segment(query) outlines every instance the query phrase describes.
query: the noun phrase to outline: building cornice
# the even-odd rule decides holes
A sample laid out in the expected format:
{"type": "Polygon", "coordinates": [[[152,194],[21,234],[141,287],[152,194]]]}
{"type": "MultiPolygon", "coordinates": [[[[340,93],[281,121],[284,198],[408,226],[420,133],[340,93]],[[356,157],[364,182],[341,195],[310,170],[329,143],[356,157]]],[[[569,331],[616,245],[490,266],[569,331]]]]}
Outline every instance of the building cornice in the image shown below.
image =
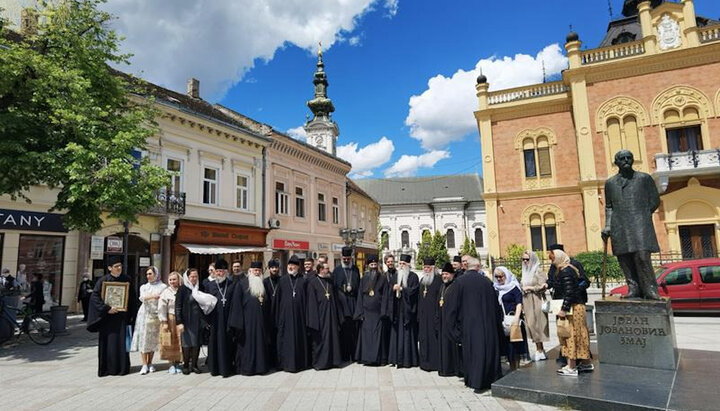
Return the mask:
{"type": "MultiPolygon", "coordinates": [[[[327,153],[319,152],[306,144],[301,144],[290,137],[280,135],[276,138],[273,138],[273,142],[270,146],[271,151],[270,156],[272,161],[272,151],[292,158],[300,161],[304,163],[313,165],[340,175],[345,176],[350,172],[351,168],[350,164],[340,159],[328,157],[327,153]]],[[[275,131],[272,136],[276,136],[275,131]]]]}

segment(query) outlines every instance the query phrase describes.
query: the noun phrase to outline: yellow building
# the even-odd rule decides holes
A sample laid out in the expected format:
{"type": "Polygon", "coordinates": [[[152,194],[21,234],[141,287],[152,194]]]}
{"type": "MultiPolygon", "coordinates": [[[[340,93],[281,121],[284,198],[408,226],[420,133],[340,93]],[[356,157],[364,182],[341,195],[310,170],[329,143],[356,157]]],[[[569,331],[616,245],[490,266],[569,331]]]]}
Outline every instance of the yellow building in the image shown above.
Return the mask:
{"type": "Polygon", "coordinates": [[[603,248],[600,233],[604,225],[604,180],[618,172],[613,163],[614,153],[623,148],[634,152],[636,169],[650,173],[656,181],[663,201],[653,217],[662,253],[684,258],[716,256],[720,245],[720,85],[720,22],[695,15],[695,0],[678,2],[625,0],[622,19],[610,22],[606,36],[597,48],[582,50],[578,33],[569,33],[565,46],[570,63],[559,81],[490,92],[488,79],[481,75],[476,86],[479,108],[475,113],[482,144],[484,186],[490,255],[501,257],[509,244],[515,243],[542,250],[551,243],[560,242],[572,253],[603,248]]]}

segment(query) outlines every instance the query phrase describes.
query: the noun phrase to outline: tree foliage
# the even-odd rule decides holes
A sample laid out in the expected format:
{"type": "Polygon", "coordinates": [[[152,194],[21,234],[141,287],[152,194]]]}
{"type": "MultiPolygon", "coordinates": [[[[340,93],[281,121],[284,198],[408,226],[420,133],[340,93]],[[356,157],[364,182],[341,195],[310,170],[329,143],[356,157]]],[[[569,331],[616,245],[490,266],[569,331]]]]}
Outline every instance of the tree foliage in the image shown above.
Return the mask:
{"type": "Polygon", "coordinates": [[[469,238],[470,237],[465,236],[460,252],[460,255],[469,255],[476,258],[478,257],[476,246],[475,242],[469,238]]]}
{"type": "Polygon", "coordinates": [[[416,268],[418,269],[422,268],[422,264],[424,259],[430,257],[430,248],[432,241],[432,236],[428,230],[422,231],[421,241],[416,258],[416,268]]]}
{"type": "Polygon", "coordinates": [[[520,280],[522,275],[522,256],[525,251],[525,247],[521,245],[512,243],[514,244],[509,244],[506,248],[506,253],[505,266],[515,275],[518,280],[520,280]]]}
{"type": "MultiPolygon", "coordinates": [[[[587,278],[601,278],[602,269],[603,251],[591,251],[577,254],[574,258],[582,264],[586,272],[587,278]]],[[[615,256],[609,254],[607,257],[606,270],[607,279],[624,279],[624,275],[617,259],[615,256]]]]}
{"type": "Polygon", "coordinates": [[[119,54],[119,37],[107,27],[113,16],[97,9],[104,0],[67,0],[54,5],[42,2],[38,7],[38,29],[35,34],[25,34],[20,41],[12,40],[4,28],[0,28],[0,160],[0,193],[31,201],[26,195],[31,186],[43,184],[59,190],[53,209],[65,212],[64,223],[69,228],[94,232],[102,227],[101,213],[106,210],[111,217],[134,222],[137,215],[156,204],[156,191],[169,183],[167,174],[162,168],[152,165],[147,158],[136,159],[132,153],[145,147],[147,138],[155,133],[154,116],[150,101],[130,98],[131,85],[107,65],[127,63],[128,55],[119,54]]]}
{"type": "Polygon", "coordinates": [[[422,267],[424,259],[429,257],[434,258],[436,267],[442,267],[445,263],[449,262],[449,258],[446,243],[446,236],[437,231],[435,231],[434,235],[431,235],[429,231],[423,231],[422,240],[416,261],[416,266],[418,269],[422,267]]]}

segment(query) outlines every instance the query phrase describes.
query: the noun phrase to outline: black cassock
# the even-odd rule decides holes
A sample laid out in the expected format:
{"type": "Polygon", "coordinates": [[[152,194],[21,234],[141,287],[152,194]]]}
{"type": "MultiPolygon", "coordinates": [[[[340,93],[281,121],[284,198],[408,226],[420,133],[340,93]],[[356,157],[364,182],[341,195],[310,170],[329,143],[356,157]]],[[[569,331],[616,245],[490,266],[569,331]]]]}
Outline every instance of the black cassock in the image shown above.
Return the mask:
{"type": "Polygon", "coordinates": [[[249,278],[244,278],[234,286],[228,325],[228,331],[238,341],[235,359],[236,373],[246,375],[266,374],[271,368],[269,355],[270,305],[267,300],[267,295],[260,297],[253,296],[249,291],[249,278]]]}
{"type": "Polygon", "coordinates": [[[414,367],[418,366],[418,337],[417,310],[419,283],[417,274],[411,271],[408,276],[407,283],[405,287],[398,293],[392,290],[393,286],[397,283],[397,271],[389,276],[389,288],[392,310],[390,314],[391,322],[390,334],[389,363],[397,365],[397,367],[414,367]]]}
{"type": "Polygon", "coordinates": [[[277,352],[279,369],[290,372],[297,372],[307,368],[309,363],[308,355],[306,325],[306,299],[305,293],[306,289],[305,278],[299,274],[295,276],[287,274],[280,278],[275,298],[272,304],[272,315],[277,331],[277,352]]]}
{"type": "Polygon", "coordinates": [[[440,291],[440,296],[438,304],[438,315],[440,327],[439,341],[440,345],[440,363],[438,371],[440,376],[463,376],[462,353],[462,347],[454,340],[451,328],[455,326],[455,318],[453,317],[457,312],[448,308],[456,306],[458,288],[454,280],[448,284],[443,284],[440,291]]]}
{"type": "Polygon", "coordinates": [[[341,326],[341,350],[343,359],[350,362],[355,354],[358,337],[358,326],[357,322],[353,320],[360,279],[358,268],[353,265],[352,268],[346,269],[340,265],[334,269],[332,275],[342,310],[345,320],[341,326]]]}
{"type": "Polygon", "coordinates": [[[370,365],[382,365],[383,321],[386,317],[390,304],[387,279],[380,271],[366,272],[361,280],[360,287],[355,309],[355,319],[361,321],[355,357],[359,363],[370,365]]]}
{"type": "Polygon", "coordinates": [[[419,364],[422,369],[428,371],[434,371],[438,370],[439,364],[439,322],[437,316],[437,306],[439,298],[439,293],[442,283],[442,277],[436,274],[431,284],[427,286],[420,283],[419,287],[418,304],[418,330],[419,352],[419,364]]]}
{"type": "Polygon", "coordinates": [[[448,310],[447,318],[454,319],[454,325],[448,328],[454,341],[462,344],[463,369],[465,385],[477,390],[490,388],[491,384],[502,376],[500,361],[499,333],[501,333],[501,321],[502,313],[492,283],[488,278],[474,270],[468,270],[461,278],[455,281],[455,286],[456,297],[447,301],[444,310],[448,310]]]}
{"type": "MultiPolygon", "coordinates": [[[[270,341],[268,347],[268,359],[271,368],[275,369],[278,367],[277,358],[277,330],[274,319],[270,316],[268,324],[269,335],[270,341]]],[[[279,272],[277,277],[269,276],[262,281],[264,285],[267,299],[266,299],[265,303],[269,305],[269,310],[272,314],[273,304],[274,306],[278,285],[280,279],[279,272]]]]}
{"type": "Polygon", "coordinates": [[[131,281],[130,277],[125,274],[115,277],[110,274],[106,274],[96,283],[90,299],[87,330],[99,333],[98,352],[98,377],[113,375],[127,375],[130,371],[130,361],[129,354],[126,349],[126,340],[127,326],[133,324],[137,310],[137,299],[134,286],[131,281]],[[130,283],[128,290],[128,311],[109,315],[110,306],[106,305],[102,298],[102,286],[103,282],[123,282],[130,283]]]}
{"type": "Polygon", "coordinates": [[[344,318],[337,296],[338,292],[334,287],[332,278],[323,278],[316,276],[311,280],[307,282],[307,326],[310,331],[310,336],[312,347],[312,367],[317,370],[327,369],[340,366],[342,362],[340,342],[340,328],[344,318]]]}
{"type": "Polygon", "coordinates": [[[235,370],[233,364],[234,355],[236,351],[235,343],[227,333],[228,321],[234,286],[232,282],[227,279],[220,283],[216,281],[208,282],[206,292],[216,297],[217,301],[215,308],[207,316],[207,321],[210,326],[210,334],[208,346],[208,356],[206,362],[212,376],[220,375],[227,377],[233,375],[235,370]]]}

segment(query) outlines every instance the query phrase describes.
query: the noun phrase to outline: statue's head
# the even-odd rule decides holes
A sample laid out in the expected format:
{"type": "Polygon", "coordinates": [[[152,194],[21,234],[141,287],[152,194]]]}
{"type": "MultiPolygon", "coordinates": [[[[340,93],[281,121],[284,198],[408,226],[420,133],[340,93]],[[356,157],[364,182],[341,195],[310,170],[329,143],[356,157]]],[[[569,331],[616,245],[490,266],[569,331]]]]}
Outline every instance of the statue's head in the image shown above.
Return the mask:
{"type": "Polygon", "coordinates": [[[623,149],[619,151],[615,154],[614,160],[614,164],[617,165],[620,171],[625,171],[632,170],[632,166],[634,162],[634,157],[631,151],[623,149]]]}

